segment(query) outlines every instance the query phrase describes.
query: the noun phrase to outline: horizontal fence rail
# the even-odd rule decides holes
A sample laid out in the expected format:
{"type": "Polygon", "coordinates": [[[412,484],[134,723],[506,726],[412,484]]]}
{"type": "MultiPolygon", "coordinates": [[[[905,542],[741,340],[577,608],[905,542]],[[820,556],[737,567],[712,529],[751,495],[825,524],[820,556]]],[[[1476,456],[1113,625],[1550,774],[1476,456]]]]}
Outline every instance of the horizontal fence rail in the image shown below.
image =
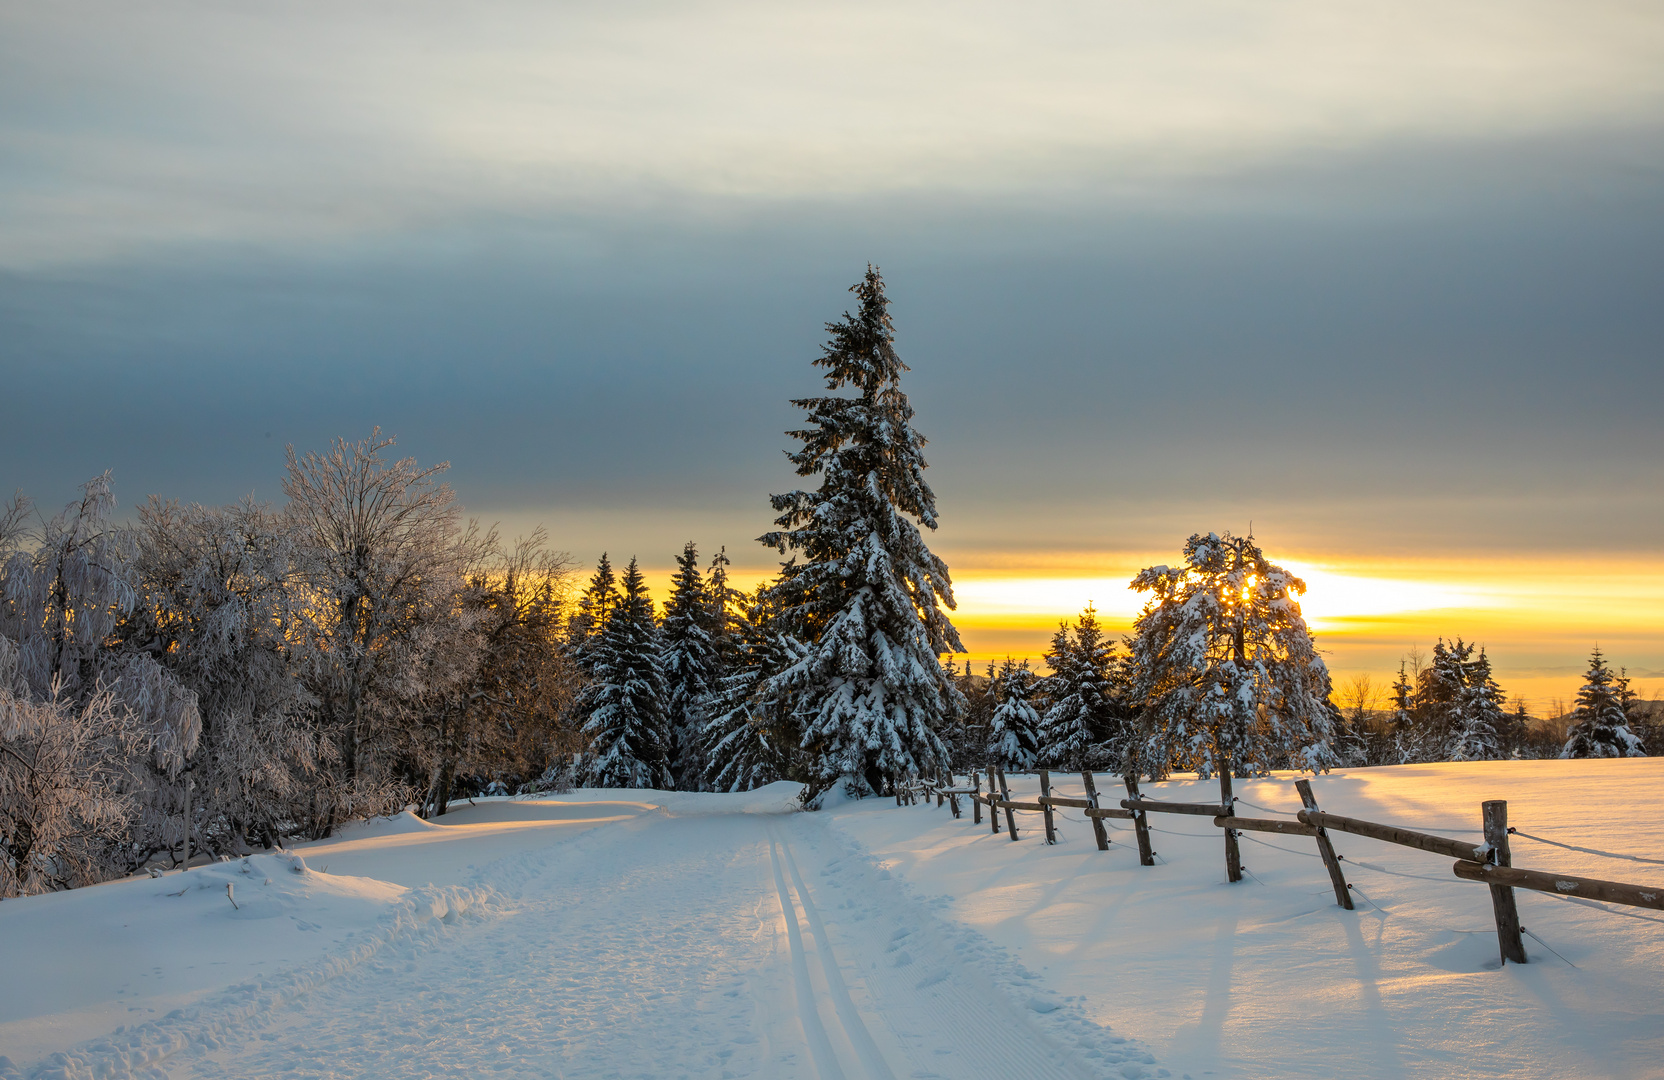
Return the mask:
{"type": "Polygon", "coordinates": [[[1230,814],[1231,807],[1216,804],[1163,802],[1144,799],[1121,799],[1121,806],[1125,809],[1196,816],[1213,817],[1230,814]]]}
{"type": "Polygon", "coordinates": [[[1289,821],[1277,819],[1265,819],[1243,818],[1231,816],[1216,816],[1213,820],[1214,825],[1221,828],[1231,828],[1240,831],[1250,831],[1298,835],[1311,837],[1317,835],[1317,828],[1299,821],[1289,821]]]}
{"type": "Polygon", "coordinates": [[[1484,860],[1488,858],[1489,845],[1456,840],[1397,827],[1311,810],[1302,810],[1296,817],[1305,824],[1368,837],[1397,845],[1415,848],[1461,860],[1484,860]]]}
{"type": "Polygon", "coordinates": [[[1455,877],[1499,886],[1523,888],[1564,896],[1572,896],[1609,903],[1664,910],[1664,888],[1642,886],[1563,874],[1552,874],[1534,870],[1459,860],[1452,865],[1455,877]]]}
{"type": "MultiPolygon", "coordinates": [[[[1043,814],[1047,844],[1056,843],[1055,810],[1077,809],[1092,825],[1099,850],[1111,848],[1104,819],[1132,820],[1142,866],[1156,865],[1146,815],[1156,813],[1208,817],[1225,837],[1227,876],[1233,882],[1241,880],[1241,863],[1235,840],[1238,832],[1272,833],[1313,838],[1333,884],[1338,905],[1352,910],[1351,893],[1329,833],[1344,833],[1452,858],[1455,878],[1487,885],[1491,893],[1501,956],[1505,962],[1526,963],[1522,931],[1512,890],[1520,888],[1600,903],[1664,910],[1664,888],[1512,867],[1506,801],[1489,799],[1480,806],[1484,840],[1478,844],[1320,810],[1307,779],[1294,781],[1303,804],[1293,820],[1237,817],[1228,771],[1221,773],[1221,803],[1175,802],[1146,798],[1139,790],[1136,778],[1123,777],[1128,795],[1115,806],[1102,806],[1092,773],[1081,772],[1084,796],[1054,794],[1049,770],[1038,770],[1041,793],[1035,800],[1013,799],[1004,771],[992,766],[986,770],[987,790],[983,791],[983,774],[971,774],[962,786],[950,775],[945,782],[918,779],[896,787],[897,802],[909,804],[934,795],[939,808],[946,800],[955,818],[960,817],[959,796],[970,799],[974,822],[980,825],[983,807],[987,807],[992,833],[1000,833],[999,811],[1004,811],[1005,829],[1013,842],[1019,840],[1016,812],[1043,814]]],[[[1638,857],[1591,851],[1595,854],[1641,861],[1638,857]]]]}

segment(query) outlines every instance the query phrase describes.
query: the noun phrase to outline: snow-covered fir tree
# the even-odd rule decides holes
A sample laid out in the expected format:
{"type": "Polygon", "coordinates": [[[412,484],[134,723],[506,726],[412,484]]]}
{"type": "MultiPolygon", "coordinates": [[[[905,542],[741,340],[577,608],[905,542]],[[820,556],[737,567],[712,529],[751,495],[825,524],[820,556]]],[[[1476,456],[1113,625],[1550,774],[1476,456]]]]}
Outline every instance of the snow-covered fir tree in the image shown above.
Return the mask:
{"type": "Polygon", "coordinates": [[[1040,742],[1039,733],[1041,718],[1032,701],[1038,691],[1038,680],[1026,661],[1019,663],[1008,657],[994,681],[997,703],[990,718],[987,760],[1007,772],[1025,772],[1035,768],[1040,742]]]}
{"type": "Polygon", "coordinates": [[[1491,663],[1485,650],[1481,646],[1478,657],[1468,667],[1466,684],[1458,700],[1452,726],[1452,736],[1447,755],[1451,761],[1496,759],[1505,756],[1504,732],[1510,726],[1504,707],[1505,695],[1493,676],[1491,663]]]}
{"type": "Polygon", "coordinates": [[[733,661],[739,650],[746,623],[746,610],[750,600],[745,593],[733,588],[729,580],[730,561],[724,546],[711,558],[706,574],[705,589],[706,608],[704,625],[712,643],[719,679],[733,661]]]}
{"type": "Polygon", "coordinates": [[[808,427],[790,433],[803,443],[790,457],[800,476],[821,476],[819,488],[771,496],[780,529],[759,539],[783,553],[794,552],[772,591],[783,615],[807,646],[802,657],[770,682],[795,696],[816,783],[827,786],[846,776],[877,792],[904,777],[948,769],[949,751],[937,732],[955,709],[956,688],[944,676],[938,656],[964,650],[946,611],[954,606],[948,568],[927,547],[919,530],[938,526],[933,492],[924,478],[923,439],[911,426],[913,410],[899,384],[905,366],[897,355],[883,280],[872,267],[852,290],[859,298],[858,312],[826,327],[831,337],[816,365],[824,369],[827,390],[851,389],[855,393],[794,400],[807,413],[808,427]]]}
{"type": "Polygon", "coordinates": [[[1131,659],[1134,700],[1140,703],[1141,771],[1160,777],[1174,770],[1193,769],[1205,778],[1227,765],[1238,775],[1261,775],[1280,768],[1325,770],[1338,764],[1333,748],[1336,715],[1327,667],[1317,653],[1295,597],[1306,588],[1300,579],[1266,559],[1251,537],[1209,534],[1189,537],[1181,567],[1154,566],[1137,574],[1132,587],[1152,595],[1134,625],[1131,659]]]}
{"type": "Polygon", "coordinates": [[[1066,621],[1061,624],[1044,659],[1051,671],[1040,686],[1047,704],[1039,731],[1039,764],[1072,771],[1122,766],[1131,736],[1115,684],[1116,645],[1103,631],[1092,604],[1087,604],[1072,632],[1066,621]]]}
{"type": "Polygon", "coordinates": [[[592,787],[671,788],[670,758],[673,740],[667,709],[667,684],[661,667],[659,638],[651,599],[636,560],[633,556],[622,579],[623,591],[590,651],[591,679],[580,693],[576,705],[584,734],[590,739],[591,755],[584,779],[592,787]]]}
{"type": "Polygon", "coordinates": [[[1630,757],[1645,756],[1642,740],[1633,732],[1628,707],[1628,679],[1612,671],[1598,647],[1592,651],[1589,669],[1577,694],[1575,708],[1571,714],[1567,740],[1560,754],[1562,758],[1612,757],[1630,757]]]}
{"type": "Polygon", "coordinates": [[[568,647],[574,660],[586,675],[591,672],[593,665],[592,653],[607,625],[610,616],[621,600],[617,587],[617,580],[607,553],[602,552],[595,571],[580,597],[577,613],[570,618],[568,629],[568,647]]]}
{"type": "Polygon", "coordinates": [[[963,704],[957,706],[949,727],[941,734],[950,751],[953,773],[968,773],[986,766],[990,719],[996,704],[993,694],[996,669],[991,659],[984,675],[977,674],[968,658],[961,666],[950,657],[943,671],[958,691],[963,704]]]}
{"type": "Polygon", "coordinates": [[[937,731],[948,749],[951,763],[950,770],[959,770],[959,761],[968,738],[968,724],[972,718],[972,707],[969,699],[964,696],[961,686],[965,674],[969,673],[970,665],[968,659],[962,672],[953,656],[949,654],[942,666],[943,677],[949,686],[960,692],[951,697],[948,710],[944,715],[943,724],[937,731]]]}
{"type": "Polygon", "coordinates": [[[1497,732],[1500,756],[1509,757],[1520,757],[1528,741],[1530,718],[1524,701],[1516,698],[1513,709],[1504,709],[1499,719],[1497,732]]]}
{"type": "Polygon", "coordinates": [[[705,780],[712,790],[727,792],[747,790],[802,774],[801,730],[788,698],[770,684],[771,677],[793,665],[802,655],[802,647],[783,631],[766,588],[760,588],[740,623],[735,658],[711,703],[703,734],[705,780]]]}
{"type": "Polygon", "coordinates": [[[1415,684],[1408,672],[1406,662],[1401,661],[1399,677],[1392,686],[1393,700],[1393,709],[1388,726],[1388,733],[1391,740],[1392,763],[1408,763],[1415,760],[1415,747],[1417,739],[1417,728],[1415,714],[1415,684]]]}
{"type": "Polygon", "coordinates": [[[1503,693],[1492,676],[1491,666],[1484,650],[1459,638],[1448,644],[1442,637],[1435,646],[1431,663],[1418,687],[1417,710],[1423,726],[1423,757],[1451,761],[1488,760],[1503,756],[1499,732],[1506,722],[1503,707],[1503,693]]]}
{"type": "Polygon", "coordinates": [[[661,623],[662,667],[667,688],[666,710],[673,739],[672,771],[677,788],[697,791],[702,785],[704,775],[701,739],[705,712],[720,677],[715,647],[710,633],[711,605],[706,583],[701,574],[695,543],[689,541],[676,559],[677,569],[661,623]]]}

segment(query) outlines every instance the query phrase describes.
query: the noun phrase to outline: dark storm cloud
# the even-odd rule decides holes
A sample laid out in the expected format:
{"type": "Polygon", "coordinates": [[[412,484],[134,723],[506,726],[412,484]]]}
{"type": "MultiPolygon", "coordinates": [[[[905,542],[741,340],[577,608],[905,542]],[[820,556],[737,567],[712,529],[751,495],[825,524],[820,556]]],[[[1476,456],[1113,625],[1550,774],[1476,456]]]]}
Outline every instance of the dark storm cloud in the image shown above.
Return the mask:
{"type": "Polygon", "coordinates": [[[123,492],[223,501],[248,490],[275,497],[285,441],[306,449],[380,424],[423,460],[449,459],[466,502],[496,508],[746,505],[793,482],[779,454],[794,416],[785,399],[817,390],[809,362],[867,257],[885,267],[937,486],[961,517],[988,516],[989,543],[1017,543],[1033,523],[1164,516],[1196,503],[1301,521],[1309,505],[1356,506],[1339,528],[1463,543],[1503,539],[1511,545],[1636,546],[1630,532],[1656,519],[1664,252],[1660,189],[1648,176],[1581,175],[1558,148],[1542,147],[1534,184],[1505,181],[1472,154],[1428,154],[1413,199],[1368,187],[1367,172],[1278,184],[1307,198],[1292,208],[1240,193],[1198,213],[1153,203],[1135,212],[1079,198],[1047,208],[995,203],[930,208],[898,199],[816,206],[693,227],[660,218],[611,229],[494,223],[355,248],[326,260],[247,251],[9,275],[4,292],[2,359],[22,400],[73,400],[71,414],[28,409],[0,433],[12,481],[58,500],[85,475],[114,466],[123,492]],[[1588,499],[1610,511],[1589,520],[1588,499]]]}
{"type": "Polygon", "coordinates": [[[732,513],[738,536],[753,536],[765,493],[793,483],[782,456],[792,397],[818,390],[810,359],[868,259],[885,269],[936,484],[958,543],[996,547],[1134,545],[1250,519],[1351,549],[1482,546],[1657,549],[1664,150],[1655,119],[1664,96],[1664,19],[1646,4],[1413,6],[1335,18],[1320,5],[1058,5],[1020,16],[996,6],[855,5],[830,13],[755,5],[553,5],[296,7],[286,13],[168,3],[140,12],[94,1],[0,15],[0,369],[8,394],[0,479],[57,503],[88,475],[114,467],[122,497],[277,498],[284,443],[308,450],[379,424],[424,462],[448,458],[465,503],[495,513],[732,513]]]}

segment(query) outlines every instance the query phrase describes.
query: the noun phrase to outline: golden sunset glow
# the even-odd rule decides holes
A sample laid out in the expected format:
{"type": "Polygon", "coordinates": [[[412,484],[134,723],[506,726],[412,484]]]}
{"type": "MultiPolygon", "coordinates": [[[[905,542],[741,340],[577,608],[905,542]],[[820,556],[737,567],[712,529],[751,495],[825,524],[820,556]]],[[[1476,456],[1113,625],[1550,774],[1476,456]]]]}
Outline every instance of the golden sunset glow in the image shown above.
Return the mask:
{"type": "MultiPolygon", "coordinates": [[[[1592,561],[1587,559],[1367,561],[1316,557],[1282,558],[1270,550],[1267,555],[1306,582],[1306,592],[1297,599],[1339,686],[1359,674],[1368,674],[1383,691],[1412,647],[1427,653],[1438,638],[1459,636],[1485,646],[1505,690],[1536,712],[1550,709],[1556,699],[1569,701],[1577,688],[1591,647],[1597,643],[1627,669],[1637,691],[1648,698],[1664,691],[1664,672],[1656,659],[1663,653],[1664,569],[1641,560],[1592,561]]],[[[1038,663],[1061,618],[1073,619],[1090,601],[1112,634],[1128,633],[1143,601],[1127,584],[1141,567],[1177,561],[1174,553],[1105,559],[1099,571],[1026,575],[999,566],[955,570],[956,624],[976,667],[1009,654],[1038,663]]],[[[1073,570],[1085,570],[1086,557],[1079,557],[1073,570]]]]}

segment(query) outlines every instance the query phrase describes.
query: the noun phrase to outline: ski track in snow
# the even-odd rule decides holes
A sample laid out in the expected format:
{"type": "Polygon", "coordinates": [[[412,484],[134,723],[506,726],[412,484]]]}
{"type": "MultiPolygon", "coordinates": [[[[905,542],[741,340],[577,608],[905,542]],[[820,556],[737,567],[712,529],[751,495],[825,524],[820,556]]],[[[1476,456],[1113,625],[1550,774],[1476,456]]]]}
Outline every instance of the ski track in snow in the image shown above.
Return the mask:
{"type": "Polygon", "coordinates": [[[25,1074],[32,1079],[91,1077],[256,1078],[269,1077],[700,1077],[840,1080],[914,1078],[1073,1080],[1168,1076],[1142,1048],[1087,1020],[1081,1008],[1042,989],[1036,977],[977,932],[936,914],[941,905],[908,897],[891,874],[813,815],[739,813],[682,817],[656,810],[488,864],[436,909],[424,891],[376,942],[265,987],[239,987],[167,1019],[48,1058],[25,1074]]]}

